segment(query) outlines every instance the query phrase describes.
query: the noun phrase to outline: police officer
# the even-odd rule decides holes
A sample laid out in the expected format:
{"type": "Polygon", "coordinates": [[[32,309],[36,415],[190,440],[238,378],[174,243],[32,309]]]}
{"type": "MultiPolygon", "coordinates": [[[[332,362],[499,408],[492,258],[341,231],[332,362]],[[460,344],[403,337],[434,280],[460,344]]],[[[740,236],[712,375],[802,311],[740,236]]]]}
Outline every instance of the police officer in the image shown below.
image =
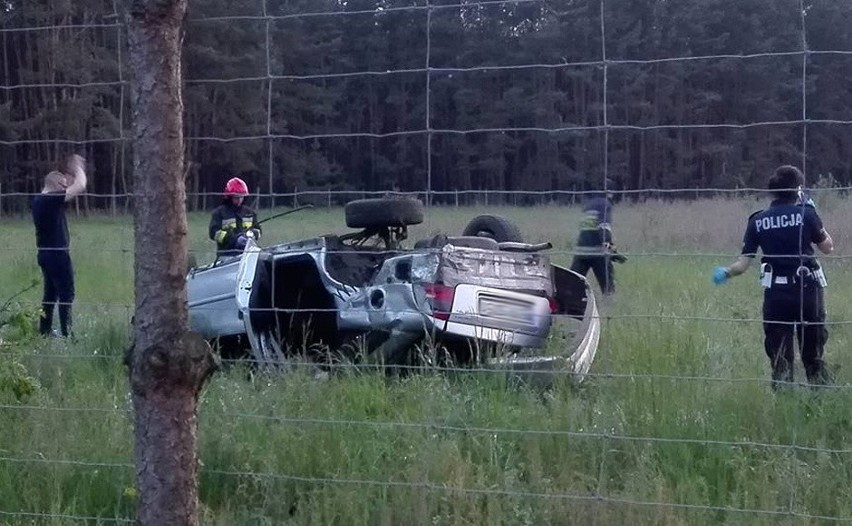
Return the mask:
{"type": "Polygon", "coordinates": [[[42,192],[31,200],[31,211],[36,233],[37,260],[43,276],[43,293],[42,308],[39,323],[39,331],[41,335],[52,335],[54,305],[59,304],[59,319],[62,336],[70,336],[72,322],[71,309],[75,294],[73,269],[69,251],[70,239],[66,217],[66,204],[85,191],[87,184],[84,158],[75,154],[70,157],[62,171],[52,171],[45,176],[42,192]]]}
{"type": "Polygon", "coordinates": [[[575,247],[575,255],[572,262],[571,270],[585,276],[591,268],[604,295],[611,295],[614,291],[614,280],[612,252],[614,245],[611,227],[612,215],[612,203],[610,194],[597,192],[590,194],[584,205],[578,238],[575,247]]]}
{"type": "Polygon", "coordinates": [[[824,346],[828,335],[825,325],[824,290],[827,281],[814,253],[813,244],[824,254],[833,252],[833,240],[826,230],[810,199],[801,200],[801,187],[804,183],[803,173],[794,166],[785,165],[778,168],[769,180],[768,187],[774,198],[769,207],[751,215],[748,220],[741,255],[731,266],[715,268],[713,279],[716,285],[745,272],[760,248],[763,254],[761,261],[761,283],[765,289],[763,307],[764,346],[772,368],[773,388],[778,388],[780,382],[792,382],[794,357],[793,339],[795,334],[798,341],[802,360],[809,383],[818,385],[828,383],[829,377],[823,359],[824,346]]]}
{"type": "Polygon", "coordinates": [[[229,180],[226,184],[223,202],[212,213],[209,228],[209,237],[217,243],[217,258],[227,256],[240,254],[245,247],[248,237],[260,238],[261,230],[255,212],[243,204],[245,198],[249,193],[247,184],[241,179],[236,177],[229,180]]]}

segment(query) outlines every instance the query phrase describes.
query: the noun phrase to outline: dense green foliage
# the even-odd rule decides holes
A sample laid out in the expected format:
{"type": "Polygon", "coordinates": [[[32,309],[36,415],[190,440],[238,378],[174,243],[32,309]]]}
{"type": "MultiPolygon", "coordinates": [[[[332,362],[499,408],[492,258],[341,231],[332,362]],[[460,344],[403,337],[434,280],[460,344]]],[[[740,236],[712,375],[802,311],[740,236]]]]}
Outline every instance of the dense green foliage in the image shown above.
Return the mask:
{"type": "MultiPolygon", "coordinates": [[[[241,174],[261,193],[315,190],[424,190],[427,185],[427,136],[422,133],[369,137],[427,128],[426,13],[424,0],[199,0],[191,2],[185,45],[187,173],[189,191],[218,193],[228,175],[241,174]],[[294,17],[290,14],[344,11],[346,15],[294,17]],[[375,75],[322,77],[368,71],[375,75]]],[[[781,162],[803,164],[802,79],[803,20],[809,53],[806,66],[806,118],[850,120],[849,56],[821,51],[852,51],[852,3],[808,0],[803,18],[799,0],[714,0],[650,1],[612,0],[605,2],[607,77],[608,171],[620,189],[763,186],[767,172],[781,162]],[[775,52],[788,55],[632,63],[622,61],[717,55],[749,55],[775,52]],[[745,125],[767,121],[791,123],[739,128],[664,128],[682,125],[745,125]]],[[[433,190],[580,190],[602,186],[604,157],[601,4],[598,0],[554,1],[476,5],[474,1],[440,0],[431,3],[429,121],[432,128],[431,181],[433,190]],[[593,64],[516,69],[446,70],[531,64],[555,65],[578,62],[593,64]],[[492,128],[524,128],[528,131],[449,132],[492,128]]],[[[130,145],[113,139],[128,135],[130,115],[125,89],[109,85],[0,88],[0,141],[43,141],[0,146],[3,192],[37,192],[42,174],[71,146],[54,140],[93,140],[84,147],[94,162],[94,193],[129,193],[130,145]]],[[[92,23],[107,27],[0,32],[0,86],[110,82],[128,79],[119,62],[122,33],[115,25],[112,1],[6,0],[0,4],[0,29],[92,23]]],[[[814,177],[831,173],[842,184],[850,183],[850,136],[845,125],[818,122],[807,124],[807,170],[814,177]]],[[[125,200],[90,197],[84,207],[124,206],[125,200]]],[[[1,206],[23,210],[24,200],[6,198],[1,206]]],[[[193,197],[188,203],[193,209],[206,203],[193,197]]]]}
{"type": "Polygon", "coordinates": [[[0,352],[6,351],[0,358],[0,399],[4,402],[11,400],[25,402],[36,393],[39,387],[38,383],[29,373],[27,369],[16,356],[14,351],[29,347],[34,343],[37,337],[37,322],[40,308],[32,302],[23,302],[18,299],[37,286],[39,282],[34,280],[29,286],[20,290],[5,300],[0,300],[0,352]]]}

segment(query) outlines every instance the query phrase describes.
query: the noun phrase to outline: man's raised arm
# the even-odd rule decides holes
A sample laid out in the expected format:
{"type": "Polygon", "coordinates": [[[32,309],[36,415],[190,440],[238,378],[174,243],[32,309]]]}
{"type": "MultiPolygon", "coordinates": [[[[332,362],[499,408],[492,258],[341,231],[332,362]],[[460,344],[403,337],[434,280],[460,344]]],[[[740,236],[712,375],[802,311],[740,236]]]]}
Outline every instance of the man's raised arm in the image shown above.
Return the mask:
{"type": "Polygon", "coordinates": [[[81,155],[73,154],[69,159],[67,163],[66,176],[73,177],[73,181],[66,189],[66,195],[65,200],[69,201],[81,194],[85,192],[87,184],[87,177],[85,171],[85,161],[81,155]]]}

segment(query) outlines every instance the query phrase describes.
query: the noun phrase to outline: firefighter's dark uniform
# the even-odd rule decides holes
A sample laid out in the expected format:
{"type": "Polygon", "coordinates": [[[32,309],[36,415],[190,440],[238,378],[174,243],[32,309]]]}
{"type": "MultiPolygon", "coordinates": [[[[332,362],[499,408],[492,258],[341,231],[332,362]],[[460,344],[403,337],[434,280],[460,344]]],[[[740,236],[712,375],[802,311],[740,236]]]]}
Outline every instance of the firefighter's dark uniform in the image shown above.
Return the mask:
{"type": "Polygon", "coordinates": [[[580,226],[580,231],[575,248],[575,255],[570,269],[585,276],[591,268],[603,292],[607,295],[614,293],[614,277],[612,260],[607,247],[612,243],[611,223],[612,203],[605,197],[595,197],[588,200],[583,210],[583,215],[580,226]]]}
{"type": "Polygon", "coordinates": [[[806,375],[810,383],[824,383],[827,379],[822,352],[828,335],[825,325],[824,293],[825,277],[814,254],[813,244],[822,243],[826,238],[821,219],[814,208],[797,203],[773,201],[769,207],[750,216],[745,234],[742,255],[754,258],[759,247],[762,251],[761,282],[764,286],[763,321],[765,340],[765,351],[771,362],[774,380],[792,382],[794,357],[793,335],[796,334],[806,375]]]}
{"type": "Polygon", "coordinates": [[[209,228],[209,237],[217,243],[217,258],[240,254],[244,246],[246,233],[250,230],[254,230],[256,237],[260,237],[261,230],[255,212],[246,206],[236,205],[231,200],[226,200],[212,212],[209,228]]]}

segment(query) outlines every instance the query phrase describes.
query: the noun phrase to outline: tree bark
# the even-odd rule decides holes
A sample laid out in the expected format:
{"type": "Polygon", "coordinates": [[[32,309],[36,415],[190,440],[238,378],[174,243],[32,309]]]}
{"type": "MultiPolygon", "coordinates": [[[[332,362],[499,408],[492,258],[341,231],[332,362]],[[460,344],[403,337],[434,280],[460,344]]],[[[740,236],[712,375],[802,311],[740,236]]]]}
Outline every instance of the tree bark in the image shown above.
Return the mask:
{"type": "Polygon", "coordinates": [[[198,525],[197,460],[197,404],[200,391],[216,366],[209,347],[200,337],[189,331],[185,283],[187,255],[187,230],[184,181],[181,73],[182,27],[188,0],[125,0],[125,13],[129,46],[129,63],[132,79],[130,91],[133,110],[135,221],[135,303],[134,342],[127,355],[135,418],[135,461],[140,498],[137,519],[142,525],[198,525]]]}

